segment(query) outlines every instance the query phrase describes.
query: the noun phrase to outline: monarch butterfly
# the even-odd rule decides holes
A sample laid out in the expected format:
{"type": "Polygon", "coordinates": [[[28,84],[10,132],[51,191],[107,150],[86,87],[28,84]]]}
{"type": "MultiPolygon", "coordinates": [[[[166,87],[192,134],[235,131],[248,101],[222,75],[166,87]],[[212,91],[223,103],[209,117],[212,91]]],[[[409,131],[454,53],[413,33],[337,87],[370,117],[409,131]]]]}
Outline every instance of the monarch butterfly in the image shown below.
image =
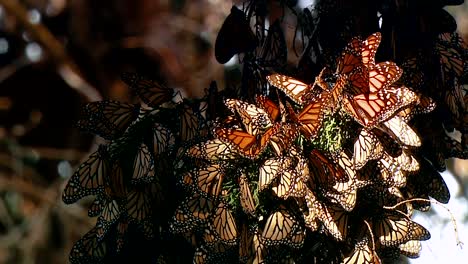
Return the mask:
{"type": "MultiPolygon", "coordinates": [[[[425,197],[430,196],[442,203],[448,203],[450,197],[450,193],[448,188],[444,180],[441,176],[428,161],[423,158],[418,159],[420,167],[419,173],[415,174],[408,178],[407,189],[413,196],[418,197],[425,197]]],[[[420,204],[418,203],[413,203],[413,205],[420,204]]]]}
{"type": "Polygon", "coordinates": [[[417,223],[407,218],[401,214],[396,212],[387,212],[382,215],[375,217],[373,223],[373,230],[376,237],[383,246],[397,246],[408,241],[413,240],[426,240],[430,238],[430,233],[424,227],[417,223]]]}
{"type": "Polygon", "coordinates": [[[96,234],[99,239],[100,239],[105,235],[106,235],[109,229],[121,216],[121,212],[119,208],[119,205],[116,200],[110,199],[102,198],[100,199],[104,199],[104,205],[100,214],[97,220],[96,227],[96,234]]]}
{"type": "Polygon", "coordinates": [[[196,193],[193,193],[188,197],[181,203],[180,208],[184,215],[184,217],[190,218],[196,221],[198,220],[205,221],[210,217],[214,210],[215,206],[214,202],[212,198],[206,198],[201,195],[196,193]]]}
{"type": "Polygon", "coordinates": [[[240,203],[245,213],[252,215],[256,214],[255,213],[256,208],[256,204],[253,197],[250,189],[248,180],[244,173],[239,177],[240,193],[240,203]]]}
{"type": "Polygon", "coordinates": [[[151,107],[157,107],[166,102],[169,102],[174,96],[174,90],[163,85],[153,80],[143,77],[136,73],[127,72],[122,74],[122,79],[140,98],[143,102],[151,107]]]}
{"type": "Polygon", "coordinates": [[[303,230],[300,225],[292,214],[283,206],[269,216],[266,221],[261,237],[265,242],[266,245],[281,245],[296,246],[302,244],[304,240],[294,241],[292,239],[297,232],[301,233],[303,230]]]}
{"type": "Polygon", "coordinates": [[[246,263],[251,258],[253,254],[252,250],[253,246],[253,235],[250,234],[249,229],[246,223],[245,222],[242,226],[240,235],[239,246],[239,261],[242,263],[246,263]]]}
{"type": "Polygon", "coordinates": [[[154,199],[154,195],[162,191],[158,183],[152,183],[148,185],[136,188],[129,192],[126,201],[126,211],[131,222],[135,222],[142,230],[146,237],[151,238],[153,235],[153,228],[151,218],[153,212],[153,208],[155,203],[154,199]]]}
{"type": "Polygon", "coordinates": [[[416,133],[400,116],[395,116],[390,119],[386,121],[381,125],[377,127],[405,146],[417,147],[421,146],[421,141],[419,137],[416,133]]]}
{"type": "Polygon", "coordinates": [[[354,70],[347,78],[350,85],[348,87],[347,92],[353,95],[361,94],[374,93],[380,90],[384,90],[401,77],[402,71],[395,63],[387,61],[388,62],[381,62],[369,68],[364,67],[360,67],[354,70]]]}
{"type": "Polygon", "coordinates": [[[463,85],[461,85],[458,79],[454,79],[454,84],[446,88],[447,90],[445,93],[445,103],[452,114],[454,119],[460,119],[460,118],[465,112],[466,104],[465,106],[464,95],[464,89],[463,85]]]}
{"type": "Polygon", "coordinates": [[[341,167],[337,167],[329,158],[317,150],[312,150],[312,152],[308,155],[308,159],[310,164],[309,169],[311,173],[311,186],[313,189],[318,188],[325,186],[332,186],[338,181],[344,182],[349,180],[349,177],[346,173],[341,167]],[[321,185],[316,187],[316,184],[321,185]]]}
{"type": "Polygon", "coordinates": [[[211,164],[207,166],[196,170],[192,174],[194,175],[197,188],[197,191],[201,191],[200,194],[203,195],[209,195],[206,197],[218,197],[222,188],[222,183],[225,176],[225,172],[223,167],[218,164],[211,164]]]}
{"type": "Polygon", "coordinates": [[[257,95],[256,100],[257,104],[268,114],[270,120],[273,121],[277,121],[277,120],[281,113],[280,107],[275,103],[267,97],[262,95],[257,95]]]}
{"type": "Polygon", "coordinates": [[[228,245],[234,245],[238,236],[238,232],[234,217],[227,206],[221,201],[218,206],[214,214],[213,223],[214,229],[217,235],[218,235],[222,242],[228,245]]]}
{"type": "Polygon", "coordinates": [[[190,147],[186,153],[189,156],[196,158],[214,161],[221,160],[230,160],[239,157],[240,153],[238,149],[234,143],[229,142],[225,142],[217,138],[216,139],[210,140],[196,144],[190,147]]]}
{"type": "Polygon", "coordinates": [[[328,188],[327,192],[323,194],[330,199],[330,200],[339,204],[347,211],[352,211],[355,205],[356,201],[356,194],[358,189],[366,186],[370,183],[368,180],[362,180],[357,178],[357,173],[348,154],[343,150],[333,155],[333,160],[341,169],[345,171],[348,176],[348,181],[342,182],[337,181],[331,188],[328,188]]]}
{"type": "Polygon", "coordinates": [[[169,150],[175,143],[175,138],[172,132],[161,124],[157,123],[156,122],[152,128],[153,135],[152,139],[153,147],[153,154],[155,157],[169,150]]]}
{"type": "Polygon", "coordinates": [[[219,63],[224,64],[230,60],[235,54],[253,51],[257,45],[257,40],[255,35],[252,31],[243,11],[239,10],[236,6],[233,6],[230,14],[226,18],[219,32],[215,42],[215,58],[219,63]]]}
{"type": "Polygon", "coordinates": [[[406,87],[390,87],[390,88],[378,91],[374,93],[360,94],[353,96],[346,96],[343,100],[345,110],[360,124],[369,129],[375,126],[381,122],[387,119],[396,113],[396,111],[416,101],[417,101],[417,95],[406,87]]]}
{"type": "Polygon", "coordinates": [[[126,181],[124,172],[121,165],[121,161],[116,161],[111,165],[111,169],[105,178],[106,182],[104,184],[104,192],[106,196],[115,199],[124,198],[128,193],[128,182],[126,181]]]}
{"type": "Polygon", "coordinates": [[[98,195],[94,200],[88,210],[88,216],[90,217],[94,217],[99,216],[103,208],[105,200],[98,195]]]}
{"type": "Polygon", "coordinates": [[[180,105],[179,108],[179,115],[178,113],[179,121],[179,136],[182,141],[188,142],[196,138],[196,137],[203,136],[205,131],[202,129],[205,121],[202,116],[199,108],[197,107],[201,106],[196,102],[192,104],[187,102],[180,105]]]}
{"type": "Polygon", "coordinates": [[[265,160],[263,164],[259,169],[258,190],[260,192],[269,187],[272,182],[292,164],[292,159],[285,157],[280,158],[270,158],[265,160]]]}
{"type": "Polygon", "coordinates": [[[240,117],[246,131],[250,134],[256,135],[262,130],[272,125],[269,114],[264,110],[260,108],[255,105],[251,104],[235,99],[228,99],[224,101],[226,105],[233,113],[237,113],[240,117]]]}
{"type": "Polygon", "coordinates": [[[401,164],[397,162],[397,161],[387,154],[384,154],[383,159],[379,160],[378,165],[380,169],[383,180],[386,185],[394,187],[404,187],[406,184],[407,178],[405,174],[403,172],[401,168],[401,164]]]}
{"type": "Polygon", "coordinates": [[[279,130],[280,124],[278,123],[268,129],[263,135],[253,135],[239,130],[233,129],[219,128],[215,129],[215,133],[220,139],[234,144],[239,150],[242,155],[252,159],[255,158],[263,152],[267,146],[271,137],[279,130]]]}
{"type": "Polygon", "coordinates": [[[307,84],[288,76],[279,74],[273,74],[266,77],[270,85],[277,87],[281,90],[290,98],[296,103],[300,105],[307,103],[312,99],[317,97],[313,90],[316,85],[318,85],[324,90],[328,90],[328,85],[323,81],[322,76],[326,69],[325,67],[315,79],[314,83],[310,84],[307,84]]]}
{"type": "Polygon", "coordinates": [[[427,96],[421,95],[423,94],[418,94],[419,99],[417,104],[406,107],[401,110],[396,114],[401,117],[402,117],[405,122],[409,122],[415,115],[423,114],[431,112],[435,109],[436,105],[435,101],[431,98],[427,96]]]}
{"type": "Polygon", "coordinates": [[[77,263],[97,263],[102,262],[107,253],[108,248],[105,240],[98,238],[97,233],[97,229],[93,228],[87,233],[79,240],[75,243],[70,253],[70,262],[74,264],[77,263]]]}
{"type": "Polygon", "coordinates": [[[82,163],[71,177],[66,186],[62,195],[62,200],[67,204],[71,204],[86,196],[99,193],[104,187],[105,176],[108,174],[111,168],[109,163],[107,150],[105,145],[100,145],[97,151],[91,154],[86,161],[82,163]]]}
{"type": "Polygon", "coordinates": [[[411,240],[398,246],[400,253],[408,257],[413,258],[418,258],[422,249],[421,242],[417,240],[411,240]]]}
{"type": "Polygon", "coordinates": [[[335,239],[339,241],[343,241],[347,237],[348,233],[348,222],[349,214],[344,210],[338,206],[333,205],[323,204],[321,207],[322,211],[318,215],[319,220],[322,222],[325,228],[335,239]]]}
{"type": "Polygon", "coordinates": [[[81,119],[76,124],[79,129],[98,135],[108,140],[117,138],[122,135],[132,122],[136,120],[140,112],[140,106],[131,104],[123,103],[116,101],[107,100],[103,101],[92,102],[85,105],[82,109],[81,119]]]}
{"type": "Polygon", "coordinates": [[[419,56],[408,58],[402,63],[400,65],[403,71],[402,77],[397,82],[409,87],[410,87],[417,91],[421,90],[421,89],[424,84],[426,76],[425,75],[420,64],[421,59],[421,55],[417,55],[419,56]]]}
{"type": "Polygon", "coordinates": [[[132,182],[136,183],[145,182],[151,182],[154,178],[154,161],[153,157],[150,152],[148,146],[143,143],[138,147],[133,163],[132,182]]]}
{"type": "Polygon", "coordinates": [[[380,264],[382,263],[375,250],[370,247],[369,246],[369,239],[365,236],[359,240],[355,243],[355,247],[351,254],[348,257],[344,258],[342,263],[347,264],[380,264]]]}
{"type": "Polygon", "coordinates": [[[319,227],[319,216],[323,213],[322,206],[319,202],[314,194],[310,189],[306,189],[306,192],[304,196],[304,199],[308,210],[307,211],[303,210],[303,214],[304,222],[305,226],[311,230],[312,231],[317,231],[319,227]]]}
{"type": "Polygon", "coordinates": [[[273,183],[271,188],[276,195],[281,198],[286,199],[291,196],[296,192],[302,193],[304,187],[298,172],[294,169],[285,169],[280,175],[277,179],[277,181],[273,183]],[[301,190],[295,190],[296,188],[301,190]]]}
{"type": "MultiPolygon", "coordinates": [[[[439,57],[441,67],[445,74],[452,76],[459,77],[463,75],[464,65],[465,61],[462,56],[463,48],[458,45],[458,42],[454,46],[452,43],[448,43],[440,40],[440,36],[435,45],[435,50],[439,57]]],[[[464,40],[459,40],[462,41],[464,40]]]]}
{"type": "Polygon", "coordinates": [[[354,168],[357,170],[361,169],[369,160],[373,160],[378,159],[382,156],[383,150],[383,146],[375,135],[371,132],[365,129],[361,129],[357,138],[354,143],[354,151],[353,160],[354,168]]]}
{"type": "Polygon", "coordinates": [[[128,223],[127,219],[123,218],[120,218],[122,219],[118,222],[116,230],[117,230],[116,241],[116,248],[117,252],[119,252],[123,249],[126,239],[126,237],[128,229],[128,223]]]}

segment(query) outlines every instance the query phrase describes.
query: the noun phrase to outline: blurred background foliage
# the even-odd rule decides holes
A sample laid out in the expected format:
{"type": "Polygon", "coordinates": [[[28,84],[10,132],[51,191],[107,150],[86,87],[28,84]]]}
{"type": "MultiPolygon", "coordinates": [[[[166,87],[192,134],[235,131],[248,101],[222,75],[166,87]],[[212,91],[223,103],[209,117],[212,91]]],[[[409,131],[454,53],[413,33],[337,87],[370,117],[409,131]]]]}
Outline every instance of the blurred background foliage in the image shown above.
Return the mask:
{"type": "MultiPolygon", "coordinates": [[[[78,118],[80,106],[84,103],[105,98],[128,102],[138,101],[120,79],[121,72],[134,71],[162,81],[170,87],[178,89],[188,97],[201,97],[212,80],[216,80],[219,87],[228,87],[232,78],[239,78],[239,69],[234,66],[224,66],[215,61],[213,49],[217,33],[224,19],[229,13],[232,5],[241,1],[205,0],[186,1],[182,0],[101,1],[85,0],[0,0],[0,263],[67,263],[69,252],[74,242],[95,225],[95,219],[88,218],[86,210],[78,204],[65,206],[61,199],[61,192],[67,179],[81,159],[85,158],[99,139],[79,132],[73,125],[78,118]]],[[[467,161],[453,159],[448,161],[448,167],[454,174],[464,196],[468,197],[468,166],[467,161]]],[[[446,8],[456,18],[460,35],[468,42],[468,4],[446,8]]],[[[297,22],[294,18],[286,16],[284,32],[288,43],[292,43],[297,22]]],[[[276,1],[270,1],[271,20],[284,14],[276,1]]],[[[298,57],[290,46],[289,64],[296,65],[298,57]]],[[[313,1],[298,1],[296,8],[298,12],[313,1]]]]}

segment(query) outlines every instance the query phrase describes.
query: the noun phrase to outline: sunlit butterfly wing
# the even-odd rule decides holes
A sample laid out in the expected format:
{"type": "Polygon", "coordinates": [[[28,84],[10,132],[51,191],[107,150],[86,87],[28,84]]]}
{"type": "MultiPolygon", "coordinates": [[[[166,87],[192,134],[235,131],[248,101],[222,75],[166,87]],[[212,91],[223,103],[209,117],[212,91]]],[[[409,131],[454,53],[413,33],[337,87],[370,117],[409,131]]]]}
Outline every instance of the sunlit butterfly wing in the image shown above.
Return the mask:
{"type": "Polygon", "coordinates": [[[402,144],[407,146],[416,147],[421,146],[421,141],[419,137],[416,133],[400,116],[395,116],[387,121],[383,122],[383,125],[377,127],[382,130],[398,141],[402,144]]]}
{"type": "Polygon", "coordinates": [[[234,217],[228,207],[222,202],[220,202],[214,214],[213,223],[215,231],[223,243],[230,245],[234,245],[238,236],[238,232],[234,217]]]}
{"type": "Polygon", "coordinates": [[[304,105],[304,96],[311,91],[313,87],[291,77],[285,75],[277,74],[273,74],[266,77],[268,81],[272,86],[279,88],[282,91],[296,103],[300,105],[304,105]]]}
{"type": "Polygon", "coordinates": [[[325,204],[322,207],[322,212],[318,216],[319,219],[323,224],[328,233],[332,235],[335,239],[339,241],[343,241],[347,237],[348,233],[348,222],[349,214],[344,210],[338,206],[325,204]]]}
{"type": "Polygon", "coordinates": [[[265,242],[266,245],[289,245],[289,238],[296,232],[299,227],[299,223],[297,221],[294,217],[286,208],[282,207],[269,216],[266,221],[261,237],[265,242]]]}
{"type": "Polygon", "coordinates": [[[383,246],[396,246],[411,240],[426,240],[430,238],[430,233],[424,227],[400,214],[395,212],[387,212],[381,216],[377,216],[373,223],[373,228],[374,234],[379,241],[383,246]]]}
{"type": "Polygon", "coordinates": [[[107,174],[110,170],[110,166],[107,159],[108,159],[107,151],[105,146],[101,145],[98,150],[91,154],[86,161],[82,163],[71,177],[66,186],[62,195],[62,200],[67,204],[73,203],[86,196],[96,194],[104,188],[104,181],[107,174]]]}
{"type": "Polygon", "coordinates": [[[267,97],[265,96],[259,95],[256,97],[256,101],[261,107],[268,115],[271,121],[276,121],[280,115],[280,110],[279,106],[267,97]]]}
{"type": "Polygon", "coordinates": [[[193,145],[186,151],[187,155],[196,158],[214,161],[221,160],[229,160],[237,158],[240,156],[240,152],[235,144],[230,142],[225,142],[219,139],[213,139],[193,145]]]}
{"type": "Polygon", "coordinates": [[[410,258],[417,258],[420,256],[420,252],[422,249],[421,242],[417,240],[411,240],[398,246],[400,253],[410,258]]]}
{"type": "Polygon", "coordinates": [[[369,245],[369,238],[365,237],[356,242],[354,250],[351,252],[350,256],[345,257],[342,263],[345,264],[381,264],[381,261],[376,252],[369,245]]]}
{"type": "Polygon", "coordinates": [[[156,81],[143,77],[136,73],[122,73],[122,79],[140,98],[143,102],[152,107],[157,107],[166,102],[172,100],[175,91],[171,88],[169,88],[156,81]]]}
{"type": "Polygon", "coordinates": [[[340,58],[338,60],[336,73],[340,75],[343,74],[348,74],[354,70],[362,65],[362,58],[361,60],[362,52],[361,48],[362,46],[362,40],[359,38],[353,38],[347,45],[343,51],[340,58]]]}
{"type": "Polygon", "coordinates": [[[281,157],[283,158],[273,158],[267,159],[259,169],[258,190],[260,192],[267,188],[274,180],[290,166],[292,160],[287,158],[281,157]]]}
{"type": "Polygon", "coordinates": [[[257,41],[256,37],[252,31],[244,13],[235,6],[233,6],[230,14],[226,18],[217,36],[215,44],[215,58],[219,63],[223,64],[229,61],[235,54],[248,52],[254,50],[257,45],[257,41]]]}
{"type": "Polygon", "coordinates": [[[202,168],[196,170],[193,174],[196,178],[195,181],[197,184],[197,189],[202,195],[205,194],[212,197],[216,197],[220,194],[222,187],[222,183],[225,176],[225,172],[222,166],[218,164],[212,164],[202,168]]]}
{"type": "Polygon", "coordinates": [[[376,33],[371,34],[367,39],[362,42],[361,52],[362,62],[365,66],[369,68],[374,65],[375,65],[375,56],[382,37],[380,32],[376,32],[376,33]]]}
{"type": "Polygon", "coordinates": [[[357,170],[362,168],[367,162],[367,161],[376,159],[380,158],[383,152],[383,147],[376,136],[371,132],[364,129],[361,129],[360,133],[359,133],[358,137],[354,143],[354,153],[353,158],[354,168],[357,170]]]}
{"type": "Polygon", "coordinates": [[[324,116],[324,111],[328,102],[330,97],[330,93],[321,93],[317,98],[302,109],[297,118],[301,126],[300,127],[301,132],[309,139],[315,138],[317,136],[320,129],[322,125],[322,121],[324,116]]]}
{"type": "Polygon", "coordinates": [[[257,135],[260,131],[272,125],[272,121],[268,113],[263,109],[253,104],[249,104],[245,102],[235,99],[226,99],[225,102],[226,106],[234,113],[238,114],[247,132],[253,135],[257,135]]]}

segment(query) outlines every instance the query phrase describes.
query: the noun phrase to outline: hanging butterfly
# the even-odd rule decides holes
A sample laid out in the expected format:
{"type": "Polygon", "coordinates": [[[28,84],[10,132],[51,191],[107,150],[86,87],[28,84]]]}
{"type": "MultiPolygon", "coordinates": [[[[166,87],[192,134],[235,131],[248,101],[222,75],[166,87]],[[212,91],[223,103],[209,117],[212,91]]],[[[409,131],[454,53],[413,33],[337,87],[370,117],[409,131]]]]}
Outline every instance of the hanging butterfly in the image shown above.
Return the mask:
{"type": "Polygon", "coordinates": [[[174,90],[156,81],[142,76],[136,73],[127,72],[122,74],[122,80],[129,86],[132,91],[136,93],[144,103],[151,107],[158,107],[162,104],[168,102],[172,100],[174,96],[174,90]]]}
{"type": "Polygon", "coordinates": [[[107,199],[103,197],[99,197],[96,199],[103,199],[104,203],[102,210],[97,220],[96,227],[95,225],[96,232],[96,236],[100,239],[102,239],[108,232],[111,226],[118,221],[122,214],[121,215],[121,210],[119,209],[119,205],[116,200],[108,199],[107,199]]]}
{"type": "Polygon", "coordinates": [[[229,208],[222,202],[220,202],[214,214],[213,219],[213,224],[215,233],[219,236],[220,240],[225,244],[232,245],[236,244],[238,236],[238,232],[235,220],[229,208]]]}
{"type": "Polygon", "coordinates": [[[379,91],[375,93],[365,94],[360,94],[352,97],[346,96],[343,100],[345,110],[360,124],[368,129],[372,128],[392,116],[399,110],[412,103],[416,102],[418,99],[417,95],[412,91],[405,87],[393,87],[379,91]]]}
{"type": "Polygon", "coordinates": [[[261,131],[269,127],[273,124],[269,114],[263,109],[253,104],[249,104],[240,100],[234,99],[226,99],[225,102],[226,105],[231,111],[239,116],[242,123],[246,132],[250,134],[257,135],[261,131]]]}
{"type": "Polygon", "coordinates": [[[286,199],[290,197],[300,197],[304,196],[306,189],[305,183],[305,179],[309,176],[306,162],[303,158],[299,158],[297,165],[293,168],[286,169],[277,177],[276,181],[272,183],[272,190],[279,198],[286,199]],[[308,175],[304,175],[305,172],[308,175]]]}
{"type": "Polygon", "coordinates": [[[143,186],[136,189],[130,191],[126,199],[126,212],[130,221],[136,224],[147,238],[150,239],[154,236],[154,228],[152,220],[153,208],[158,208],[154,206],[159,204],[159,202],[153,199],[156,193],[162,191],[160,187],[157,183],[152,183],[147,186],[143,186]]]}
{"type": "Polygon", "coordinates": [[[210,140],[192,145],[187,151],[186,154],[191,157],[208,160],[214,161],[221,160],[229,160],[237,158],[241,155],[240,152],[235,144],[230,142],[225,142],[217,138],[216,139],[210,140]]]}
{"type": "Polygon", "coordinates": [[[354,249],[349,256],[348,256],[344,258],[342,263],[345,264],[380,264],[382,263],[379,257],[375,251],[375,249],[371,248],[369,245],[369,238],[366,236],[364,236],[357,241],[356,241],[354,249]]]}
{"type": "Polygon", "coordinates": [[[260,166],[259,171],[258,187],[258,191],[261,192],[271,185],[271,183],[291,165],[292,159],[284,157],[278,158],[271,158],[264,161],[264,163],[260,166]]]}
{"type": "Polygon", "coordinates": [[[147,145],[142,142],[136,151],[136,154],[134,158],[133,164],[132,183],[149,183],[155,179],[154,164],[154,160],[147,145]]]}
{"type": "Polygon", "coordinates": [[[195,186],[195,190],[204,196],[209,197],[218,197],[221,191],[222,187],[223,180],[225,176],[225,172],[223,167],[218,164],[211,164],[204,167],[193,170],[195,171],[187,173],[194,178],[195,186]]]}
{"type": "Polygon", "coordinates": [[[417,223],[409,219],[405,216],[400,213],[392,211],[388,211],[383,214],[374,217],[374,218],[372,227],[376,238],[383,246],[397,246],[403,243],[407,242],[411,240],[426,240],[430,238],[430,233],[424,227],[417,223]]]}
{"type": "Polygon", "coordinates": [[[91,195],[98,194],[104,187],[105,178],[111,169],[108,159],[108,153],[105,145],[100,145],[97,151],[91,154],[86,161],[82,163],[71,177],[66,186],[62,195],[62,200],[67,204],[72,204],[84,197],[91,195]]]}
{"type": "Polygon", "coordinates": [[[343,241],[347,238],[349,225],[348,220],[349,216],[348,212],[339,207],[340,206],[325,204],[321,204],[321,212],[317,215],[318,219],[322,222],[326,230],[332,237],[338,241],[343,241]]]}
{"type": "Polygon", "coordinates": [[[292,214],[284,207],[280,207],[279,209],[270,215],[267,219],[261,235],[260,239],[264,241],[266,245],[285,245],[293,247],[299,247],[303,244],[305,235],[304,230],[299,223],[293,214],[292,214]]]}
{"type": "Polygon", "coordinates": [[[103,101],[92,102],[85,105],[81,111],[81,117],[76,124],[78,128],[87,132],[95,134],[109,140],[114,139],[121,136],[130,125],[130,124],[136,120],[140,112],[140,106],[131,104],[123,103],[116,101],[107,100],[103,101]]]}
{"type": "Polygon", "coordinates": [[[175,138],[173,133],[167,128],[163,125],[158,123],[155,123],[152,128],[152,151],[155,158],[171,149],[174,145],[175,143],[175,138]]]}
{"type": "Polygon", "coordinates": [[[399,252],[404,255],[410,258],[418,258],[422,249],[421,242],[417,240],[411,240],[398,246],[399,252]]]}
{"type": "Polygon", "coordinates": [[[251,29],[248,21],[244,12],[240,10],[235,6],[232,6],[230,14],[226,18],[218,33],[215,43],[215,57],[218,62],[224,64],[230,60],[235,54],[253,51],[257,45],[257,40],[255,35],[251,29]]]}
{"type": "Polygon", "coordinates": [[[421,146],[421,141],[419,137],[416,133],[400,116],[395,116],[390,119],[384,122],[379,126],[377,127],[389,135],[395,140],[406,146],[417,147],[421,146]]]}
{"type": "Polygon", "coordinates": [[[245,174],[241,174],[239,178],[240,194],[240,203],[244,212],[250,215],[254,216],[255,214],[256,207],[256,203],[252,194],[251,190],[249,186],[249,182],[245,174]]]}
{"type": "Polygon", "coordinates": [[[70,253],[70,263],[74,264],[85,263],[97,263],[102,262],[108,251],[108,246],[105,240],[101,239],[97,236],[97,228],[93,228],[74,244],[72,249],[70,253]]]}
{"type": "Polygon", "coordinates": [[[354,143],[354,149],[353,160],[354,168],[357,170],[361,169],[369,160],[373,160],[378,159],[382,156],[384,149],[383,145],[381,144],[376,135],[369,131],[365,129],[361,129],[357,138],[354,143]]]}

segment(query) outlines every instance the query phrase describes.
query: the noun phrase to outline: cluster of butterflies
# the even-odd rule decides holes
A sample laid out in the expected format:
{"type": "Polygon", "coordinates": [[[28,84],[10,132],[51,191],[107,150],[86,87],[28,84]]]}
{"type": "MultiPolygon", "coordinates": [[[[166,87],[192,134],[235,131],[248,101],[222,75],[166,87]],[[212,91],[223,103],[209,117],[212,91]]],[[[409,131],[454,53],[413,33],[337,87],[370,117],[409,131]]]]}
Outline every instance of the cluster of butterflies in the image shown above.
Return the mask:
{"type": "Polygon", "coordinates": [[[171,223],[171,231],[184,236],[196,248],[194,263],[240,262],[251,263],[273,263],[286,259],[292,263],[315,259],[325,262],[360,263],[380,263],[380,257],[397,257],[401,254],[416,258],[421,248],[420,241],[430,238],[429,231],[410,219],[414,209],[429,210],[429,196],[443,203],[448,202],[450,195],[442,178],[418,152],[421,142],[419,136],[407,123],[414,115],[431,112],[435,108],[434,101],[396,83],[403,71],[393,62],[375,62],[375,55],[381,39],[380,33],[374,33],[364,40],[353,37],[338,60],[337,69],[333,74],[324,69],[313,84],[308,85],[289,76],[273,74],[266,77],[272,87],[278,88],[275,100],[259,94],[253,104],[237,99],[227,99],[223,101],[231,114],[213,124],[213,138],[188,146],[186,150],[188,169],[181,177],[180,184],[187,192],[186,197],[178,207],[171,223]],[[319,234],[319,241],[333,240],[337,243],[345,243],[347,249],[331,253],[325,249],[327,244],[315,245],[315,250],[309,250],[307,237],[319,234]],[[346,134],[335,144],[320,144],[330,141],[331,130],[356,132],[346,134]],[[407,201],[413,197],[424,198],[416,202],[407,201]]]}
{"type": "MultiPolygon", "coordinates": [[[[377,62],[375,58],[382,39],[381,33],[375,33],[365,38],[353,37],[334,61],[321,70],[310,84],[281,73],[287,61],[286,43],[279,20],[266,27],[266,1],[249,1],[242,11],[234,6],[221,29],[215,45],[215,57],[222,64],[237,54],[243,65],[240,90],[226,92],[231,99],[221,98],[213,82],[204,99],[184,99],[172,89],[137,74],[126,74],[122,77],[143,104],[131,104],[112,101],[93,102],[86,105],[76,126],[107,140],[78,167],[63,191],[63,202],[70,204],[89,196],[94,196],[87,215],[97,218],[96,225],[75,244],[70,255],[71,263],[99,263],[123,260],[123,256],[148,256],[148,262],[165,263],[311,263],[377,263],[404,255],[412,258],[420,256],[421,242],[430,238],[429,231],[411,219],[414,210],[427,211],[430,207],[430,197],[442,203],[448,203],[451,194],[438,171],[449,157],[468,158],[466,146],[445,134],[448,124],[443,122],[443,113],[453,117],[450,124],[466,137],[466,92],[461,84],[466,78],[466,47],[455,33],[441,34],[433,47],[446,87],[427,87],[431,80],[422,64],[423,58],[409,57],[397,64],[391,61],[377,62]],[[145,253],[148,247],[138,246],[147,243],[155,248],[145,253]],[[170,248],[175,244],[179,245],[176,253],[170,248]]],[[[311,74],[303,68],[295,76],[311,74]]]]}

